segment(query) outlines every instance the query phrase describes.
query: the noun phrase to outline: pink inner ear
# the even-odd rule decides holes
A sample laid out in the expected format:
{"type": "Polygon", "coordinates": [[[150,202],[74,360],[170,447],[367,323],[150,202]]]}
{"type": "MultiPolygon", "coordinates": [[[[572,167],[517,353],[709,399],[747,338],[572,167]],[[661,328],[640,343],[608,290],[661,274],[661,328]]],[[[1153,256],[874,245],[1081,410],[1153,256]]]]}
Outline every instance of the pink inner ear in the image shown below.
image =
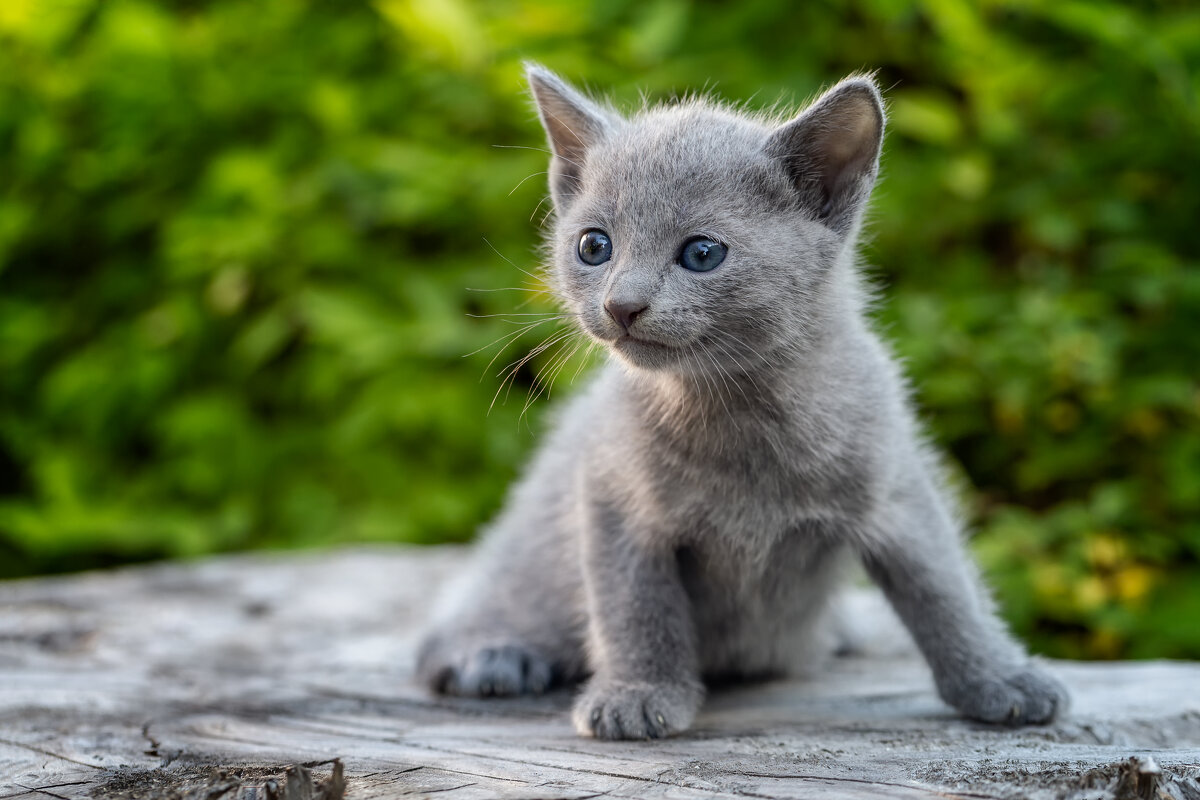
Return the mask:
{"type": "Polygon", "coordinates": [[[586,124],[576,119],[573,124],[563,120],[546,109],[546,120],[545,125],[552,148],[556,154],[564,158],[581,160],[588,145],[586,136],[580,132],[586,124]]]}
{"type": "Polygon", "coordinates": [[[783,161],[804,203],[822,219],[827,219],[834,229],[843,230],[852,222],[857,211],[866,200],[873,182],[875,164],[878,157],[884,119],[879,97],[872,84],[867,79],[852,79],[835,86],[805,112],[772,133],[767,152],[783,161]]]}
{"type": "Polygon", "coordinates": [[[549,169],[551,192],[555,203],[560,206],[579,191],[582,172],[588,150],[602,138],[608,125],[605,114],[600,108],[553,75],[539,70],[531,70],[529,74],[530,86],[554,156],[549,169]]]}
{"type": "Polygon", "coordinates": [[[592,103],[556,78],[535,74],[530,74],[530,85],[550,143],[554,153],[564,158],[581,161],[584,154],[602,134],[605,124],[602,113],[592,103]]]}
{"type": "Polygon", "coordinates": [[[845,107],[837,109],[829,125],[823,131],[821,146],[837,171],[849,165],[857,159],[862,160],[872,155],[877,123],[876,111],[871,103],[862,98],[855,98],[844,103],[845,107]]]}

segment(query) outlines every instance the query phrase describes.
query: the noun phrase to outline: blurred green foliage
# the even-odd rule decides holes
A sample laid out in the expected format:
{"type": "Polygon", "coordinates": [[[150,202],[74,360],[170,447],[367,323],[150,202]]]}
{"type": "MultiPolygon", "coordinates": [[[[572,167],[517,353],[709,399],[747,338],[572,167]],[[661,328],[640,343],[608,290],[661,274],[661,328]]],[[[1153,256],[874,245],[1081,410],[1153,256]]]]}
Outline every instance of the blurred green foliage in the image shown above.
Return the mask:
{"type": "Polygon", "coordinates": [[[520,60],[532,57],[631,106],[643,89],[654,99],[705,86],[730,99],[798,102],[846,72],[876,68],[890,103],[891,127],[866,253],[887,293],[880,320],[906,360],[927,421],[966,485],[979,553],[1017,630],[1042,651],[1065,656],[1200,656],[1200,102],[1200,8],[1196,4],[939,0],[716,4],[678,0],[544,2],[440,0],[304,1],[5,0],[0,6],[0,574],[17,575],[241,548],[371,540],[464,541],[493,512],[534,441],[546,403],[525,404],[556,351],[551,347],[516,372],[513,396],[488,409],[500,383],[497,368],[533,350],[543,336],[521,333],[490,368],[488,343],[515,330],[504,312],[550,308],[521,270],[533,270],[544,191],[542,136],[522,87],[520,60]]]}

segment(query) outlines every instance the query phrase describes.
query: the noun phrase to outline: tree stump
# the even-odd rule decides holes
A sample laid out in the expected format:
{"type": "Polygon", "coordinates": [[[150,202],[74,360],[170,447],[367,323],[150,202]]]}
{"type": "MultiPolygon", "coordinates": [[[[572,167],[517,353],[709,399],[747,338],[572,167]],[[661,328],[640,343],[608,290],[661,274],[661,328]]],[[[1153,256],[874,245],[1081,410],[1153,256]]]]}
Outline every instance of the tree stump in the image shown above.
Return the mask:
{"type": "Polygon", "coordinates": [[[915,655],[836,658],[809,677],[713,692],[692,731],[664,741],[610,743],[577,738],[568,721],[571,691],[520,700],[461,700],[432,697],[412,682],[413,649],[436,588],[463,562],[463,550],[392,548],[284,555],[255,555],[0,583],[0,798],[129,798],[330,800],[435,795],[441,798],[849,798],[1168,798],[1200,800],[1200,663],[1050,663],[1074,694],[1072,711],[1052,726],[1011,729],[963,721],[937,699],[925,665],[915,655]]]}

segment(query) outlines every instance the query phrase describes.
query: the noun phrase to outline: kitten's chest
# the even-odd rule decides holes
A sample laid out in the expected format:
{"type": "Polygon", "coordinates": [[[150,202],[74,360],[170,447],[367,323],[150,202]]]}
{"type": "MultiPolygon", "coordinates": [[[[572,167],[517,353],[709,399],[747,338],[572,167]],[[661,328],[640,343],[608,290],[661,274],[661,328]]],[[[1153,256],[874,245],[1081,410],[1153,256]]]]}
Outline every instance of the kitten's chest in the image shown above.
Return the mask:
{"type": "Polygon", "coordinates": [[[869,461],[851,443],[813,435],[789,421],[715,439],[711,434],[690,441],[679,437],[661,443],[647,456],[650,463],[647,485],[657,507],[665,514],[675,517],[689,530],[707,536],[743,536],[749,530],[777,536],[808,525],[815,520],[847,519],[855,516],[867,505],[869,489],[869,461]]]}

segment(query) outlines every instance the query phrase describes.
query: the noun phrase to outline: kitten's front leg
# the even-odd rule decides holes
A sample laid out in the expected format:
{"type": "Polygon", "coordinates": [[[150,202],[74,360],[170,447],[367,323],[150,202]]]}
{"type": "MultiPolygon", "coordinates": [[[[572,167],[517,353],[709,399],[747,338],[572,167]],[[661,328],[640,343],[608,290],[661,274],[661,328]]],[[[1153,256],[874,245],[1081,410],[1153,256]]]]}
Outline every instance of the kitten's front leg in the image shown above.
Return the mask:
{"type": "Polygon", "coordinates": [[[974,568],[965,553],[957,529],[929,475],[915,469],[908,474],[905,485],[895,493],[863,544],[863,561],[908,628],[931,667],[941,697],[969,718],[996,723],[1023,724],[1048,722],[1067,707],[1068,695],[1060,683],[1031,662],[1021,647],[1012,640],[997,617],[974,568]]]}
{"type": "Polygon", "coordinates": [[[690,605],[680,577],[674,548],[653,546],[629,534],[627,519],[613,505],[594,501],[589,506],[582,553],[589,622],[589,657],[594,674],[576,701],[572,718],[580,735],[609,739],[656,739],[688,728],[703,698],[690,605]]]}

